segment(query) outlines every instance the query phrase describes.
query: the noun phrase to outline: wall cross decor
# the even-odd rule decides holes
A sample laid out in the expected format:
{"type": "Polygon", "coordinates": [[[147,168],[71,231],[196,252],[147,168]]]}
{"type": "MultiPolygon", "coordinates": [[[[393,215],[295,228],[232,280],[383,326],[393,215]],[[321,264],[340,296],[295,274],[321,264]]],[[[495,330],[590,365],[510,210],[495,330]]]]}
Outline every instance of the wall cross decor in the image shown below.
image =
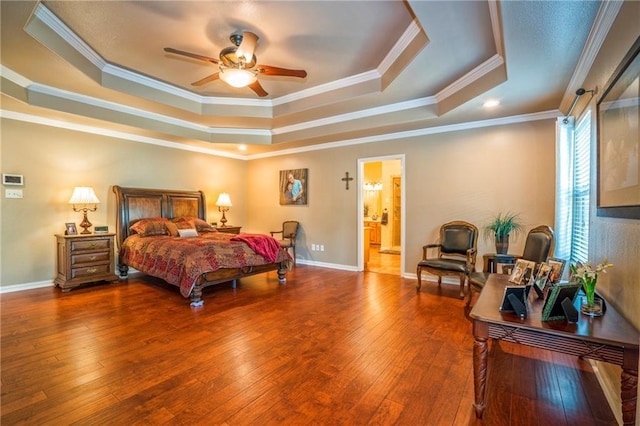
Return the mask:
{"type": "Polygon", "coordinates": [[[349,181],[351,181],[354,179],[351,177],[349,177],[349,172],[345,172],[345,177],[340,180],[345,181],[346,189],[347,190],[349,190],[349,181]]]}

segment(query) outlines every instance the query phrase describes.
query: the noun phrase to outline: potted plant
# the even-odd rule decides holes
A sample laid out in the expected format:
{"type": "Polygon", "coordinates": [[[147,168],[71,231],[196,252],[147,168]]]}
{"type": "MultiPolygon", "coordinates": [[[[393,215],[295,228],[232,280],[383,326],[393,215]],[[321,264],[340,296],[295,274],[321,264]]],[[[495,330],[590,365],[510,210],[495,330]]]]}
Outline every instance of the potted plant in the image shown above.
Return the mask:
{"type": "Polygon", "coordinates": [[[512,232],[515,236],[524,230],[518,214],[511,213],[507,212],[508,213],[500,213],[496,216],[493,219],[489,224],[485,226],[485,233],[487,237],[493,236],[495,240],[496,252],[498,254],[507,254],[509,243],[509,237],[512,232]]]}

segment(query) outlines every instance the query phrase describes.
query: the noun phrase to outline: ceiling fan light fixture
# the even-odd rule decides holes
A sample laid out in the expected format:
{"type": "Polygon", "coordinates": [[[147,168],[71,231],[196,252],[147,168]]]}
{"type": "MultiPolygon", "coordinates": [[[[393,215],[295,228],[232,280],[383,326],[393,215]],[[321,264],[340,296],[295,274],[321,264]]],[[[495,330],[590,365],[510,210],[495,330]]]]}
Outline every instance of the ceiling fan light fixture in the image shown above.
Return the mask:
{"type": "Polygon", "coordinates": [[[257,81],[257,75],[254,71],[245,69],[230,68],[220,67],[220,73],[219,75],[222,80],[228,84],[234,87],[239,88],[245,87],[257,81]]]}
{"type": "Polygon", "coordinates": [[[242,36],[242,40],[237,49],[236,54],[239,58],[242,57],[247,64],[252,61],[254,53],[257,43],[258,39],[257,35],[251,32],[243,32],[242,36]]]}

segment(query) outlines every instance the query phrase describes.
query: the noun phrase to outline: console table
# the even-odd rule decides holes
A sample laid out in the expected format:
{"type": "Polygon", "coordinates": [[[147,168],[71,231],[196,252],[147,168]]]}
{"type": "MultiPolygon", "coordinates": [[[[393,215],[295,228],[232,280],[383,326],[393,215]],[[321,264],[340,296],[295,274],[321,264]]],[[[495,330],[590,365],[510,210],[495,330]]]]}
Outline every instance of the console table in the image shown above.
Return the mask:
{"type": "Polygon", "coordinates": [[[557,321],[542,322],[540,318],[544,300],[529,300],[527,318],[522,319],[512,313],[500,313],[499,308],[509,276],[501,274],[491,274],[470,314],[473,321],[474,346],[473,351],[475,398],[474,407],[477,418],[481,418],[486,405],[486,383],[488,363],[488,338],[496,339],[615,364],[622,367],[621,386],[622,415],[624,425],[635,425],[637,396],[639,353],[639,333],[610,304],[602,317],[590,318],[580,314],[576,324],[571,324],[563,320],[557,321]]]}

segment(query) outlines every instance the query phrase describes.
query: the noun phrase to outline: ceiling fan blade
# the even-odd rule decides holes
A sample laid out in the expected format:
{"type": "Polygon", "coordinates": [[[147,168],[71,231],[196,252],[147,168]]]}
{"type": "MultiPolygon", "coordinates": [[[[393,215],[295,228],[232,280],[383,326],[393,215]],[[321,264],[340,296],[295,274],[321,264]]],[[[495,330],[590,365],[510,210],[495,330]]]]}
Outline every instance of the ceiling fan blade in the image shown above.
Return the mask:
{"type": "Polygon", "coordinates": [[[200,86],[205,84],[216,80],[219,79],[219,71],[215,73],[210,75],[202,79],[195,82],[191,83],[191,85],[196,86],[200,86]]]}
{"type": "Polygon", "coordinates": [[[259,82],[260,81],[255,81],[255,82],[249,85],[248,87],[256,93],[259,97],[263,97],[268,95],[268,94],[264,89],[259,82]]]}
{"type": "Polygon", "coordinates": [[[255,65],[258,72],[265,75],[278,76],[289,76],[293,77],[304,78],[307,76],[307,72],[304,70],[295,70],[283,68],[275,67],[267,65],[255,65]]]}
{"type": "Polygon", "coordinates": [[[169,53],[172,53],[185,56],[204,61],[209,62],[216,64],[218,64],[219,60],[218,59],[193,53],[179,50],[177,49],[167,47],[163,50],[169,53]]]}

